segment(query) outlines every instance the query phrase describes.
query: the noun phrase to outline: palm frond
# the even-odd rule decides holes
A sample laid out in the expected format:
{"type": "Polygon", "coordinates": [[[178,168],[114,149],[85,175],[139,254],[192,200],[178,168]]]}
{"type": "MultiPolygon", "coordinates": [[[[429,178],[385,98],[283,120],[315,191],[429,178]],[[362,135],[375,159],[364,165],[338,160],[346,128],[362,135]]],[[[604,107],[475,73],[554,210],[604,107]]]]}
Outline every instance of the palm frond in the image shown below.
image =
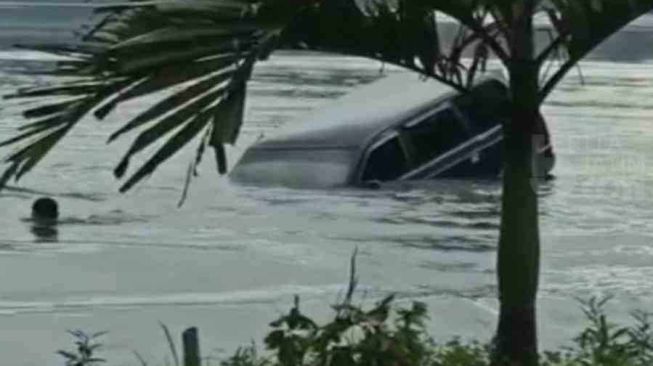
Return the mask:
{"type": "Polygon", "coordinates": [[[541,100],[545,99],[557,84],[578,62],[603,41],[635,19],[653,10],[653,0],[577,0],[573,1],[559,0],[550,0],[548,5],[542,7],[541,11],[545,13],[557,35],[549,46],[540,53],[538,60],[542,62],[556,53],[564,52],[568,56],[559,69],[546,80],[541,88],[540,96],[541,100]]]}
{"type": "Polygon", "coordinates": [[[282,43],[303,48],[361,56],[397,65],[436,79],[460,91],[465,91],[472,85],[480,68],[467,68],[461,58],[480,59],[471,63],[483,64],[482,60],[498,53],[504,56],[506,51],[499,45],[500,28],[497,20],[491,16],[489,10],[472,2],[441,0],[402,0],[392,1],[374,0],[360,1],[335,0],[322,2],[320,7],[306,8],[285,30],[282,36],[282,43]],[[438,12],[460,20],[460,36],[444,45],[439,34],[438,12]],[[493,47],[487,44],[486,39],[492,39],[493,47]],[[488,51],[487,56],[480,51],[488,51]],[[479,49],[479,44],[485,45],[479,49]]]}
{"type": "Polygon", "coordinates": [[[81,43],[76,45],[34,45],[32,49],[54,53],[69,58],[58,62],[53,70],[43,72],[56,78],[52,85],[21,89],[5,97],[44,101],[23,113],[28,123],[19,128],[22,133],[1,142],[0,146],[21,145],[4,161],[10,164],[0,183],[4,184],[12,178],[18,180],[33,167],[85,116],[92,113],[99,119],[106,118],[120,103],[166,90],[174,90],[169,96],[147,108],[127,122],[109,137],[109,142],[128,132],[141,131],[115,170],[116,177],[122,177],[128,169],[131,158],[162,139],[162,147],[128,178],[120,190],[125,191],[153,172],[160,165],[203,131],[211,131],[210,145],[219,157],[219,172],[227,171],[223,144],[235,142],[241,123],[246,84],[255,61],[269,51],[269,44],[278,34],[287,18],[278,16],[274,23],[266,13],[267,2],[255,4],[248,0],[193,0],[155,4],[145,1],[133,1],[127,5],[102,7],[97,11],[101,18],[95,26],[88,27],[81,43]],[[66,76],[65,81],[55,77],[66,76]]]}

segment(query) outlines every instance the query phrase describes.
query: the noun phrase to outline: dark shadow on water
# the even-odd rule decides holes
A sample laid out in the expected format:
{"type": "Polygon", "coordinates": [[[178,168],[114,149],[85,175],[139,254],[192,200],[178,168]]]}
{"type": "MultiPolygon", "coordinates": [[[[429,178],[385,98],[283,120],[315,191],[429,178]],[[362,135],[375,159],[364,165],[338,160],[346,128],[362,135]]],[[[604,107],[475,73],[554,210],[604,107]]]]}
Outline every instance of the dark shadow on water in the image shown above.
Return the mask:
{"type": "Polygon", "coordinates": [[[370,244],[378,244],[382,245],[385,243],[397,245],[402,247],[414,249],[431,250],[443,252],[449,252],[453,251],[457,252],[480,253],[493,252],[496,248],[496,242],[495,238],[485,236],[476,234],[472,235],[439,235],[435,232],[433,237],[429,236],[408,236],[404,235],[390,236],[368,236],[361,238],[344,237],[340,238],[334,237],[334,239],[340,239],[350,242],[354,242],[370,244]]]}
{"type": "MultiPolygon", "coordinates": [[[[280,67],[276,67],[273,71],[262,69],[256,71],[253,77],[256,82],[278,85],[284,85],[300,87],[311,85],[311,89],[319,89],[314,86],[324,86],[341,87],[346,86],[351,87],[369,83],[379,78],[383,75],[377,69],[351,70],[346,68],[319,72],[313,69],[305,71],[294,71],[295,69],[280,67]]],[[[334,97],[330,93],[318,97],[334,97]]],[[[273,92],[273,95],[284,95],[273,92]]]]}
{"type": "Polygon", "coordinates": [[[421,285],[411,289],[402,289],[382,290],[376,289],[368,290],[367,295],[371,297],[377,297],[379,298],[393,294],[396,299],[408,299],[413,300],[432,298],[453,298],[457,299],[464,298],[469,300],[492,299],[496,298],[497,290],[497,286],[492,284],[472,286],[466,288],[448,288],[439,286],[425,285],[421,285]]]}
{"type": "Polygon", "coordinates": [[[428,260],[421,263],[419,267],[429,270],[433,270],[441,272],[456,273],[467,273],[477,271],[478,264],[474,262],[463,262],[449,261],[445,262],[432,260],[428,260]]]}
{"type": "Polygon", "coordinates": [[[460,235],[458,236],[444,236],[437,238],[424,237],[420,238],[395,238],[394,241],[404,247],[418,249],[428,249],[446,252],[451,251],[479,253],[493,251],[497,248],[492,238],[483,237],[479,237],[475,235],[460,235]]]}

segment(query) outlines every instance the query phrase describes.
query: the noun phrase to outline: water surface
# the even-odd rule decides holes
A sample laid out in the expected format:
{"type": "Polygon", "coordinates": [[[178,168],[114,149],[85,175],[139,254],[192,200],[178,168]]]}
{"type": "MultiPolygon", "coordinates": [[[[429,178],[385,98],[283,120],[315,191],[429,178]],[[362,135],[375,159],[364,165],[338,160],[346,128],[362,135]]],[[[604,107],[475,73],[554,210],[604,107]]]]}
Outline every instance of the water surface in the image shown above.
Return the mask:
{"type": "MultiPolygon", "coordinates": [[[[153,363],[162,360],[167,350],[157,322],[161,320],[177,331],[194,324],[201,328],[204,352],[216,355],[265,334],[267,323],[291,306],[293,293],[301,295],[304,311],[323,319],[344,289],[350,253],[359,247],[360,296],[371,302],[389,293],[397,293],[402,301],[417,299],[430,304],[430,331],[440,339],[455,335],[489,338],[494,328],[497,308],[494,265],[498,226],[500,187],[497,181],[446,181],[395,185],[376,191],[349,189],[323,191],[244,187],[217,176],[212,160],[207,156],[185,206],[176,208],[191,150],[176,157],[143,184],[125,196],[116,193],[119,186],[110,173],[133,136],[106,146],[107,136],[136,111],[153,101],[145,98],[126,105],[105,121],[85,120],[20,186],[0,194],[0,354],[14,365],[57,365],[53,350],[70,345],[65,329],[108,330],[106,354],[117,364],[135,363],[130,351],[135,348],[153,363]],[[58,198],[65,222],[58,227],[57,242],[37,240],[26,221],[32,200],[44,194],[58,198]]],[[[610,310],[615,319],[626,319],[629,309],[650,309],[653,302],[652,188],[653,184],[653,64],[591,62],[583,64],[584,86],[574,72],[548,100],[543,110],[550,126],[558,158],[554,180],[540,186],[543,263],[539,311],[543,346],[554,346],[569,339],[583,323],[574,298],[615,293],[610,310]]],[[[347,57],[281,52],[257,69],[250,87],[245,127],[237,145],[228,151],[232,164],[250,143],[358,86],[380,78],[380,63],[347,57]]],[[[22,122],[14,105],[5,104],[0,120],[0,136],[9,136],[22,122]]],[[[2,94],[35,79],[3,72],[2,94]]],[[[37,58],[41,56],[13,51],[1,53],[0,59],[37,58]]],[[[403,72],[386,66],[385,73],[403,72]]],[[[4,61],[13,68],[22,63],[4,61]]]]}

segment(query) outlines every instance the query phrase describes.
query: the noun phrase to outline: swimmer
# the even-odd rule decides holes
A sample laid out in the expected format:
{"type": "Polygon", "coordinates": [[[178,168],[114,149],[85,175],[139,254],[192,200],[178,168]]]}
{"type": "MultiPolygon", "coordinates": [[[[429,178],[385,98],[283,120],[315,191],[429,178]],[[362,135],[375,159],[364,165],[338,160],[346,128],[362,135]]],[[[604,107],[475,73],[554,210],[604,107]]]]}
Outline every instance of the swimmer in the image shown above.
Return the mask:
{"type": "Polygon", "coordinates": [[[38,198],[33,204],[32,207],[32,212],[31,216],[34,221],[45,221],[54,222],[58,219],[59,215],[58,206],[57,202],[53,199],[49,197],[38,198]]]}
{"type": "Polygon", "coordinates": [[[32,225],[30,230],[35,236],[37,242],[56,242],[58,234],[57,225],[59,216],[58,205],[56,201],[49,197],[42,197],[33,202],[32,208],[31,219],[32,225]]]}

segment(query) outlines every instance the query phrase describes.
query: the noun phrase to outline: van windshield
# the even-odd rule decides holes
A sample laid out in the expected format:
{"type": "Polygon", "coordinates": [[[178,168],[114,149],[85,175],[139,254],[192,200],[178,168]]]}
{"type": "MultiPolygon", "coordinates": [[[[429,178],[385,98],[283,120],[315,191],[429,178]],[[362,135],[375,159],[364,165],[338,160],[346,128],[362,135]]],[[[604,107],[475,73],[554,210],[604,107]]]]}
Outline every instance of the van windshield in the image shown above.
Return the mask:
{"type": "Polygon", "coordinates": [[[282,185],[292,187],[329,187],[347,185],[355,156],[355,151],[347,149],[306,148],[272,149],[249,149],[232,173],[232,177],[244,182],[282,185]]]}
{"type": "Polygon", "coordinates": [[[405,154],[398,137],[394,137],[377,146],[369,153],[362,176],[362,181],[373,181],[371,180],[386,181],[395,179],[408,172],[408,166],[405,154]]]}

